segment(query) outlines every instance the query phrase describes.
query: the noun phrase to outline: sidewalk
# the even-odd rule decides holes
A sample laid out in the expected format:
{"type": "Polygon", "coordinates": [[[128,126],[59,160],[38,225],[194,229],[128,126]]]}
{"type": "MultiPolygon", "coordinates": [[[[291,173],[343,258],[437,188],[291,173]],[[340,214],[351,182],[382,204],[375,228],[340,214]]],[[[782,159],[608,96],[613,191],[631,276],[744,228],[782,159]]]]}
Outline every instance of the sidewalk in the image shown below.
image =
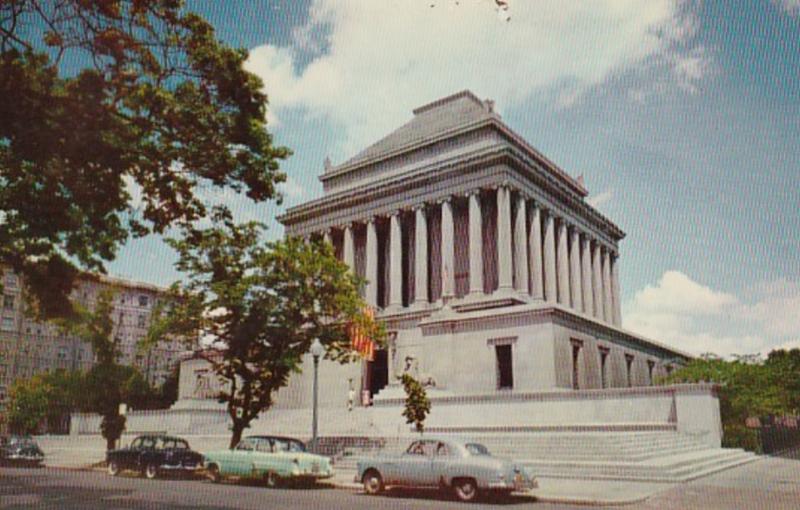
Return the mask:
{"type": "MultiPolygon", "coordinates": [[[[545,502],[569,504],[596,505],[620,505],[640,502],[658,493],[671,489],[680,484],[641,482],[544,478],[537,478],[540,487],[531,491],[527,494],[538,501],[545,502]]],[[[361,490],[361,484],[354,481],[356,470],[339,470],[329,483],[338,488],[352,490],[361,490]]]]}
{"type": "MultiPolygon", "coordinates": [[[[642,501],[656,494],[673,488],[681,484],[639,482],[537,478],[540,487],[528,493],[532,497],[541,502],[600,505],[628,504],[642,501]]],[[[95,436],[80,436],[71,438],[67,436],[38,437],[37,439],[46,456],[45,465],[51,467],[74,469],[90,469],[105,459],[105,444],[95,436]]],[[[351,490],[361,490],[361,484],[354,481],[355,469],[337,470],[335,476],[326,482],[337,488],[351,490]]]]}

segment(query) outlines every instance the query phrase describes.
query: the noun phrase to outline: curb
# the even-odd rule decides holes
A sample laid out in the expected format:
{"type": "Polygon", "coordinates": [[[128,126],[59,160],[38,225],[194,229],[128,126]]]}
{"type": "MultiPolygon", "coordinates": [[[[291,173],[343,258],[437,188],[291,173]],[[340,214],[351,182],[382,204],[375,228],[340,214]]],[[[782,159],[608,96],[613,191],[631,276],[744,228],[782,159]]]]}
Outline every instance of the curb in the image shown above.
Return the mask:
{"type": "MultiPolygon", "coordinates": [[[[618,505],[622,506],[640,503],[648,499],[651,495],[622,499],[585,499],[567,496],[554,496],[538,495],[534,492],[519,495],[527,497],[536,502],[543,503],[595,506],[601,506],[618,505]]],[[[361,491],[362,485],[352,481],[338,481],[329,479],[321,482],[320,483],[331,487],[338,490],[361,491]]],[[[99,472],[105,472],[105,468],[97,465],[81,466],[51,466],[45,465],[44,468],[69,471],[88,472],[92,471],[99,472]]]]}

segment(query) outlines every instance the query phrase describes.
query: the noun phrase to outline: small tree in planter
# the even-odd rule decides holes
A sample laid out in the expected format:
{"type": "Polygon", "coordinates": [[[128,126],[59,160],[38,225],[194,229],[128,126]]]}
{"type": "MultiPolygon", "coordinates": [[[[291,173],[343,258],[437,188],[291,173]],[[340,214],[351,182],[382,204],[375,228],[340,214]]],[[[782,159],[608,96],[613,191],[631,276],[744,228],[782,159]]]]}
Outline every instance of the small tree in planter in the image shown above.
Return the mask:
{"type": "Polygon", "coordinates": [[[422,384],[408,373],[404,373],[400,378],[406,394],[405,407],[403,411],[402,416],[406,418],[406,423],[413,424],[417,431],[422,435],[424,428],[424,422],[431,409],[431,404],[426,392],[422,384]]]}

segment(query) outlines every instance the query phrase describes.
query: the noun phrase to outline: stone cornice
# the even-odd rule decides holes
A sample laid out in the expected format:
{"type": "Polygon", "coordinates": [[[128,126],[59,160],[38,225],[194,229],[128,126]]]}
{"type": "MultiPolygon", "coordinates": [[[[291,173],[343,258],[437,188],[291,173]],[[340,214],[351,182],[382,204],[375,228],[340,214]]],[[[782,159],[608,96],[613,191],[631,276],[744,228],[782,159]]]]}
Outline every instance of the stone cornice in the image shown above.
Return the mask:
{"type": "MultiPolygon", "coordinates": [[[[607,238],[601,240],[611,248],[616,248],[616,242],[625,235],[616,225],[580,199],[570,198],[570,193],[558,187],[559,183],[553,178],[536,170],[517,150],[507,145],[497,145],[458,156],[449,160],[428,165],[377,180],[355,189],[351,188],[333,193],[290,209],[277,219],[289,226],[364,203],[369,200],[383,196],[396,196],[397,208],[419,199],[419,197],[410,197],[409,192],[432,182],[441,182],[451,178],[456,189],[428,192],[421,201],[433,202],[448,196],[465,192],[472,188],[501,184],[497,181],[507,180],[512,188],[532,198],[542,207],[555,212],[560,216],[565,217],[585,230],[605,234],[607,238]],[[506,165],[517,168],[518,172],[509,171],[489,182],[477,182],[472,186],[464,185],[465,170],[471,169],[474,178],[480,181],[481,171],[490,172],[493,164],[506,165]]],[[[340,219],[313,226],[316,230],[340,223],[340,219]]],[[[366,219],[355,214],[350,221],[362,221],[366,219]]],[[[385,214],[381,209],[374,214],[385,214]]]]}

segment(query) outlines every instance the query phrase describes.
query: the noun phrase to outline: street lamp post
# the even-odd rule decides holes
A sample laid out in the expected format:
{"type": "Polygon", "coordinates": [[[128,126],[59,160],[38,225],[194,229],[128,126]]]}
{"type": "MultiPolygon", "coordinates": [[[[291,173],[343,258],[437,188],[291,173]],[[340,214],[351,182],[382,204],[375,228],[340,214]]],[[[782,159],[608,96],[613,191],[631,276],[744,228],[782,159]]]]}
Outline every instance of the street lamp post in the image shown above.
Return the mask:
{"type": "Polygon", "coordinates": [[[319,359],[324,353],[324,347],[316,337],[310,348],[310,353],[312,354],[314,366],[313,387],[313,406],[312,429],[312,448],[316,449],[317,438],[318,434],[318,371],[319,359]]]}

